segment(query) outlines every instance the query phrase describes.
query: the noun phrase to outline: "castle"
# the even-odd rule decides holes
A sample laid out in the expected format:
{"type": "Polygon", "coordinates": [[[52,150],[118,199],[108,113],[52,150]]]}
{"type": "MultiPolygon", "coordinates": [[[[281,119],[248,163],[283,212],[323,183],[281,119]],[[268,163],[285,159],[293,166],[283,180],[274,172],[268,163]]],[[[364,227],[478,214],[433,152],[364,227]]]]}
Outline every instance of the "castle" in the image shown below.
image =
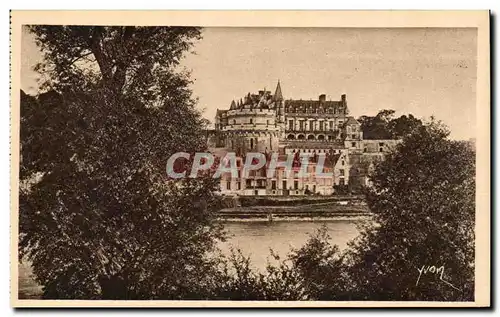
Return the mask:
{"type": "Polygon", "coordinates": [[[398,140],[364,140],[360,123],[350,115],[345,94],[335,101],[326,100],[326,95],[322,94],[315,100],[296,100],[284,98],[280,82],[278,81],[274,94],[266,90],[261,90],[256,94],[249,93],[237,101],[233,100],[228,109],[216,111],[215,129],[208,132],[208,143],[210,151],[216,155],[221,156],[228,152],[235,152],[238,158],[244,157],[247,152],[278,153],[286,160],[286,155],[299,153],[313,157],[323,154],[328,156],[325,166],[325,171],[333,173],[333,177],[322,177],[314,174],[314,158],[309,168],[312,174],[305,178],[300,178],[297,171],[288,176],[284,170],[278,170],[274,175],[267,177],[265,170],[252,172],[247,178],[238,173],[238,178],[232,178],[230,173],[221,176],[221,193],[228,195],[302,195],[311,194],[330,195],[334,193],[336,188],[346,188],[355,189],[368,184],[368,174],[376,161],[380,159],[397,144],[398,140]]]}

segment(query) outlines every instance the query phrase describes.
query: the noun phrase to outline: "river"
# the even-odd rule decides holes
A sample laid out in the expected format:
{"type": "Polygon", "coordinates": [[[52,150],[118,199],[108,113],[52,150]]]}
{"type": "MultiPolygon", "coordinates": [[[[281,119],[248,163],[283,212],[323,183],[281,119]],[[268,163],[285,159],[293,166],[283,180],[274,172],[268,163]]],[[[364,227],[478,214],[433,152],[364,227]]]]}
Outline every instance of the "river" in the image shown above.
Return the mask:
{"type": "Polygon", "coordinates": [[[252,222],[231,222],[225,223],[225,228],[229,236],[226,242],[219,243],[219,247],[225,255],[231,254],[231,248],[240,249],[244,255],[250,257],[253,267],[259,270],[264,269],[268,261],[270,254],[270,249],[282,257],[286,255],[292,248],[298,248],[304,245],[307,241],[310,235],[315,233],[318,229],[325,225],[331,238],[330,242],[339,246],[340,250],[346,248],[348,242],[358,236],[359,232],[357,225],[358,221],[354,220],[328,220],[324,221],[275,221],[270,223],[266,221],[252,222]]]}

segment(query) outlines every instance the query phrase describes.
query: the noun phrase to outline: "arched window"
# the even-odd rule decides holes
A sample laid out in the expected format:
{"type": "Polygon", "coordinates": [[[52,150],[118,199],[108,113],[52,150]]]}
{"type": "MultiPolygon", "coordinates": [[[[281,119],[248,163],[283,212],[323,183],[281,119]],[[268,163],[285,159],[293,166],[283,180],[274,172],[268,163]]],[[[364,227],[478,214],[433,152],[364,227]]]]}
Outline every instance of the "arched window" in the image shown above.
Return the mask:
{"type": "Polygon", "coordinates": [[[323,135],[319,135],[318,138],[318,140],[324,140],[325,138],[325,136],[323,135]]]}
{"type": "Polygon", "coordinates": [[[297,138],[297,139],[302,140],[306,139],[304,138],[306,137],[302,134],[299,134],[297,138]]]}
{"type": "Polygon", "coordinates": [[[250,124],[253,124],[253,120],[254,119],[250,118],[250,124]]]}
{"type": "Polygon", "coordinates": [[[289,134],[287,137],[287,139],[291,140],[295,139],[295,136],[293,134],[289,134]]]}
{"type": "Polygon", "coordinates": [[[310,140],[314,140],[315,139],[314,135],[309,135],[307,139],[310,140]]]}
{"type": "Polygon", "coordinates": [[[252,150],[254,147],[254,139],[252,139],[254,138],[250,139],[250,146],[252,150]]]}

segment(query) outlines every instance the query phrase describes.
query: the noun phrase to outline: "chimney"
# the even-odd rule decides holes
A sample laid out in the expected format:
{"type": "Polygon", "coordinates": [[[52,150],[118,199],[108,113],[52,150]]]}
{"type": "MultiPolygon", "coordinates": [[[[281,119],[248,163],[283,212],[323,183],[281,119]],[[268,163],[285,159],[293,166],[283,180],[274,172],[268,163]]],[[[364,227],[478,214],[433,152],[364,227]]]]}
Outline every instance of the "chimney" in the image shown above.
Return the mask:
{"type": "Polygon", "coordinates": [[[326,94],[322,94],[320,95],[319,96],[319,101],[321,102],[325,102],[326,100],[326,94]]]}
{"type": "Polygon", "coordinates": [[[342,94],[341,97],[342,104],[344,104],[345,106],[346,102],[346,94],[342,94]]]}

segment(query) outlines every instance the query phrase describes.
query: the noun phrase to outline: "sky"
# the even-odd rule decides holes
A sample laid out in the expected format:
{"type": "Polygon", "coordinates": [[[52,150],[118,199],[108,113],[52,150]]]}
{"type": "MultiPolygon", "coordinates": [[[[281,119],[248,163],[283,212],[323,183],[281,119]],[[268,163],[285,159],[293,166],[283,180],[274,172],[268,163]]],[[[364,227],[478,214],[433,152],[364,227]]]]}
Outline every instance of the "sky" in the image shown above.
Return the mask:
{"type": "MultiPolygon", "coordinates": [[[[357,118],[362,115],[375,115],[380,109],[394,109],[397,116],[410,113],[421,118],[428,118],[433,115],[448,126],[454,139],[475,138],[476,121],[477,35],[476,28],[400,28],[384,29],[362,28],[204,28],[202,38],[180,64],[192,72],[194,96],[199,98],[199,106],[206,118],[213,121],[217,109],[228,109],[232,100],[240,99],[249,92],[254,93],[265,88],[274,92],[278,80],[280,80],[284,98],[314,100],[321,94],[327,94],[327,99],[339,100],[341,94],[346,94],[350,114],[357,118]]],[[[31,68],[43,58],[30,33],[24,33],[22,43],[21,87],[30,94],[36,94],[38,76],[31,68]]]]}

